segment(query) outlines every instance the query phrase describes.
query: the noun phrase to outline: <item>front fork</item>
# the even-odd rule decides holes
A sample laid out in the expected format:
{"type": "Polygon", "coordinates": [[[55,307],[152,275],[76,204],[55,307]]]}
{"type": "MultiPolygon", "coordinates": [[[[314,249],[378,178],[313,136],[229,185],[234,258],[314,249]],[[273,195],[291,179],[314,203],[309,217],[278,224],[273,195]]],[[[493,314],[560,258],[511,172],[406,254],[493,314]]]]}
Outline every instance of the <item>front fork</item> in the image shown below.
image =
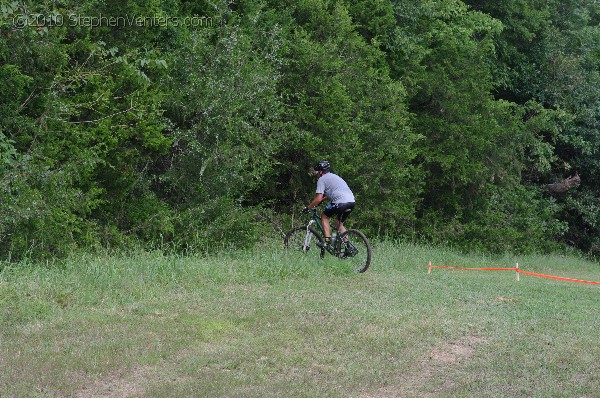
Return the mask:
{"type": "Polygon", "coordinates": [[[315,221],[313,220],[311,220],[307,225],[306,230],[306,234],[303,247],[303,251],[307,251],[310,247],[310,245],[312,238],[313,234],[310,232],[310,228],[315,221]]]}

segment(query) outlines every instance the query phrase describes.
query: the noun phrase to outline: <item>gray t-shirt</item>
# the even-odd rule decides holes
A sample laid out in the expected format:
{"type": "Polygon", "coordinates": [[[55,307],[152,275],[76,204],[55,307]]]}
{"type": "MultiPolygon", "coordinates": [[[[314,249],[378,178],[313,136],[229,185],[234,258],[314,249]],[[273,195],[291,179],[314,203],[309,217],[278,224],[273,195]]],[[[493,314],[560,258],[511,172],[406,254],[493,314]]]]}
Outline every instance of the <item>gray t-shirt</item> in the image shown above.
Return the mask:
{"type": "Polygon", "coordinates": [[[347,184],[341,177],[332,173],[326,173],[318,179],[316,193],[319,194],[323,194],[329,198],[331,202],[336,204],[343,203],[355,202],[354,196],[347,184]]]}

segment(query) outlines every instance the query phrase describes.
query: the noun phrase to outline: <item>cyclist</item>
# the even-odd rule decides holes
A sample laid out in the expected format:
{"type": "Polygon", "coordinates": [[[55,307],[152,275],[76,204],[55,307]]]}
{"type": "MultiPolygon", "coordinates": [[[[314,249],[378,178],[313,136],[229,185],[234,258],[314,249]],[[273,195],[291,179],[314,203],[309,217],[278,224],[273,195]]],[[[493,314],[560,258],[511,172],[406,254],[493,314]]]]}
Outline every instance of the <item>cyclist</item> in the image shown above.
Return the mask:
{"type": "Polygon", "coordinates": [[[355,206],[355,199],[353,193],[345,181],[340,177],[330,171],[330,165],[328,161],[320,161],[314,168],[314,174],[317,179],[316,195],[310,204],[303,210],[307,212],[310,209],[315,207],[329,198],[330,202],[326,207],[321,217],[324,234],[325,242],[318,246],[330,245],[330,217],[336,215],[336,227],[341,235],[346,231],[343,224],[355,206]]]}

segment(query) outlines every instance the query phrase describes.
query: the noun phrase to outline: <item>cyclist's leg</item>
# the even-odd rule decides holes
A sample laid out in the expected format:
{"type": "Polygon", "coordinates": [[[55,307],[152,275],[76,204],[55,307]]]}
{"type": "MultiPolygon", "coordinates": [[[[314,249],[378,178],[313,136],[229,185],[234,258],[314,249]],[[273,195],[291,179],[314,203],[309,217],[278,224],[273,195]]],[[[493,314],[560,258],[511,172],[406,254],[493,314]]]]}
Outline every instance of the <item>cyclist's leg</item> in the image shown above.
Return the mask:
{"type": "Polygon", "coordinates": [[[341,222],[339,216],[336,220],[336,227],[338,230],[340,235],[346,232],[346,228],[344,226],[342,220],[341,222]]]}
{"type": "Polygon", "coordinates": [[[340,220],[340,217],[338,217],[335,221],[335,227],[336,227],[338,231],[340,236],[345,232],[346,232],[346,227],[344,227],[344,223],[340,220]]]}
{"type": "Polygon", "coordinates": [[[334,204],[328,204],[324,210],[321,216],[321,220],[323,228],[324,236],[326,242],[329,242],[331,234],[330,222],[330,218],[337,213],[337,206],[334,204]]]}
{"type": "Polygon", "coordinates": [[[345,203],[337,205],[337,216],[336,225],[340,234],[340,235],[346,232],[346,229],[343,224],[350,214],[355,206],[354,201],[349,203],[345,203]]]}
{"type": "Polygon", "coordinates": [[[329,241],[330,237],[330,229],[331,231],[329,217],[325,215],[325,213],[324,212],[321,216],[321,220],[323,228],[324,236],[325,240],[328,241],[329,241]]]}

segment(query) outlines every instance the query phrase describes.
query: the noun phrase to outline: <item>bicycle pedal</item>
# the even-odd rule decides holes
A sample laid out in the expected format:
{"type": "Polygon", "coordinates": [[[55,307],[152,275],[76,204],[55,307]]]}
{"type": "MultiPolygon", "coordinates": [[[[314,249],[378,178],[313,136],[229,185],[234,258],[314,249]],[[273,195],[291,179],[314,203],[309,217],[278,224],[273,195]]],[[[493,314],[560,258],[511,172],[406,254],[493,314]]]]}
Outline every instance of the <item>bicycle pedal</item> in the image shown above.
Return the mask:
{"type": "Polygon", "coordinates": [[[358,250],[354,248],[347,247],[344,252],[344,257],[352,257],[358,254],[358,250]]]}
{"type": "Polygon", "coordinates": [[[327,247],[327,242],[324,242],[320,241],[316,243],[317,247],[318,247],[322,249],[327,247]]]}

